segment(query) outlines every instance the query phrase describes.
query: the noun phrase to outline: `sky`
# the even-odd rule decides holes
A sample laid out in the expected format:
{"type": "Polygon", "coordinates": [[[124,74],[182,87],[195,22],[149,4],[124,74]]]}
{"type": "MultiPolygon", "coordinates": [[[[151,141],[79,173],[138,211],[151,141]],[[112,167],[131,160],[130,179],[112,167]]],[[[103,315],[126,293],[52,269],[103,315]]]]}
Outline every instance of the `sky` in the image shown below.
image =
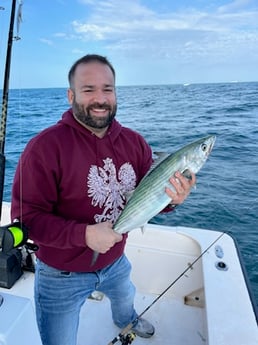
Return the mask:
{"type": "MultiPolygon", "coordinates": [[[[258,81],[258,0],[144,0],[22,0],[22,20],[19,26],[18,33],[21,39],[13,42],[10,88],[29,88],[68,87],[67,76],[70,67],[80,57],[89,53],[95,53],[107,56],[115,68],[117,76],[117,85],[139,85],[197,83],[232,82],[258,81]]],[[[0,79],[2,83],[12,0],[0,0],[0,5],[6,9],[0,11],[0,79]]],[[[16,22],[13,35],[18,35],[16,22]]],[[[21,1],[17,0],[16,10],[21,1]]]]}

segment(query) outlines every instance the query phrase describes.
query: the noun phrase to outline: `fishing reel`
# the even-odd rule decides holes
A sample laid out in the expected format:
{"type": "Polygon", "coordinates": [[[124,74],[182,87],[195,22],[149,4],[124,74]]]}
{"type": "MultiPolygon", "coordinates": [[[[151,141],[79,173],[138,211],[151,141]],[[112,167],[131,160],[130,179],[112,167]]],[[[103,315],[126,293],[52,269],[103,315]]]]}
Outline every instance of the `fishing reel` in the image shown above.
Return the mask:
{"type": "Polygon", "coordinates": [[[22,253],[20,248],[27,244],[28,236],[28,230],[25,225],[18,221],[4,226],[0,226],[0,287],[11,288],[23,273],[22,268],[22,253]]]}
{"type": "Polygon", "coordinates": [[[2,226],[0,228],[0,249],[1,249],[3,253],[7,253],[11,250],[15,248],[19,247],[25,244],[28,239],[28,230],[25,226],[25,225],[20,222],[15,222],[8,225],[2,226]]]}
{"type": "Polygon", "coordinates": [[[133,332],[131,332],[127,334],[122,336],[122,338],[120,340],[121,344],[124,345],[132,344],[132,343],[136,337],[136,334],[133,332]]]}
{"type": "Polygon", "coordinates": [[[111,345],[114,344],[119,341],[123,345],[127,345],[132,344],[132,343],[135,339],[136,338],[136,334],[133,332],[125,333],[125,334],[122,332],[107,345],[111,345]]]}

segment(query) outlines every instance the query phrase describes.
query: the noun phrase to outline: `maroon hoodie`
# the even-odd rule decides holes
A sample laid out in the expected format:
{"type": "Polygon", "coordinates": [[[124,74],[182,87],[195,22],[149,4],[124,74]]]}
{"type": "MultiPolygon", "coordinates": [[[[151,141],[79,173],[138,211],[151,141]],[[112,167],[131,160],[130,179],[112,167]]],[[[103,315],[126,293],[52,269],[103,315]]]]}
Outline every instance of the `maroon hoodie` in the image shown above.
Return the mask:
{"type": "Polygon", "coordinates": [[[100,254],[94,266],[91,266],[93,252],[85,243],[85,229],[87,224],[92,224],[108,220],[114,222],[124,206],[126,193],[132,191],[149,169],[152,161],[152,155],[150,147],[140,135],[130,129],[122,127],[115,119],[103,138],[99,138],[75,121],[71,109],[63,114],[62,119],[55,125],[43,131],[30,141],[26,147],[20,159],[16,172],[13,185],[11,215],[12,219],[18,218],[28,226],[30,238],[40,247],[36,255],[45,263],[60,270],[80,272],[94,271],[102,268],[112,263],[123,253],[127,235],[123,235],[123,240],[117,243],[105,254],[100,254]]]}

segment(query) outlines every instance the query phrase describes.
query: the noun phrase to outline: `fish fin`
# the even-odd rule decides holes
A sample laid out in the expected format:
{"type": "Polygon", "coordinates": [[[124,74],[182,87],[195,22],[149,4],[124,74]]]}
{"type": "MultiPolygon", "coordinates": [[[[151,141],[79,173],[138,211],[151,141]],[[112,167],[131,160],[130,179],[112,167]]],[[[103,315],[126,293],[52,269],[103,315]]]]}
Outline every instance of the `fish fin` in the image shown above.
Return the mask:
{"type": "Polygon", "coordinates": [[[150,169],[151,170],[152,170],[163,161],[167,158],[170,154],[166,152],[153,152],[153,163],[150,169]]]}
{"type": "MultiPolygon", "coordinates": [[[[182,173],[183,176],[190,180],[192,180],[192,178],[191,171],[189,169],[185,169],[182,173]]],[[[192,188],[196,189],[196,184],[194,184],[192,188]]]]}
{"type": "Polygon", "coordinates": [[[144,226],[147,224],[142,225],[140,228],[143,235],[145,232],[146,227],[144,226]]]}
{"type": "Polygon", "coordinates": [[[153,152],[153,162],[150,168],[146,174],[143,178],[143,179],[150,174],[150,172],[156,168],[159,164],[167,158],[170,154],[165,152],[153,152]]]}
{"type": "Polygon", "coordinates": [[[94,290],[88,298],[96,301],[101,301],[104,297],[104,293],[95,290],[95,292],[94,290]]]}
{"type": "Polygon", "coordinates": [[[126,201],[126,203],[129,201],[132,196],[134,192],[134,190],[133,190],[129,192],[127,192],[124,194],[126,201]]]}
{"type": "Polygon", "coordinates": [[[91,263],[91,266],[93,266],[96,262],[98,258],[99,254],[96,250],[95,252],[94,250],[93,255],[91,263]]]}
{"type": "Polygon", "coordinates": [[[190,180],[192,180],[192,177],[191,172],[187,167],[182,173],[183,176],[190,180]]]}
{"type": "Polygon", "coordinates": [[[153,160],[156,161],[163,160],[170,154],[166,152],[162,152],[154,151],[153,154],[153,160]]]}

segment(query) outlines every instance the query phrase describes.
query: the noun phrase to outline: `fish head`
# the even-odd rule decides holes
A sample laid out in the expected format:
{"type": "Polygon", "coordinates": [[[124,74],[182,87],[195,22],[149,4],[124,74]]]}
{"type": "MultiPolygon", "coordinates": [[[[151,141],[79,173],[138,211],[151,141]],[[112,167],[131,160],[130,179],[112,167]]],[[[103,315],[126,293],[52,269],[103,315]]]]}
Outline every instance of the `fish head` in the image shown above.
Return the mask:
{"type": "Polygon", "coordinates": [[[215,135],[211,135],[201,140],[200,146],[199,150],[200,149],[206,157],[207,158],[210,154],[212,150],[215,143],[216,137],[215,135]]]}
{"type": "Polygon", "coordinates": [[[187,163],[187,169],[196,174],[201,168],[209,156],[214,146],[215,141],[217,136],[213,135],[209,135],[209,136],[203,138],[191,144],[189,144],[185,151],[185,159],[187,163]]]}

